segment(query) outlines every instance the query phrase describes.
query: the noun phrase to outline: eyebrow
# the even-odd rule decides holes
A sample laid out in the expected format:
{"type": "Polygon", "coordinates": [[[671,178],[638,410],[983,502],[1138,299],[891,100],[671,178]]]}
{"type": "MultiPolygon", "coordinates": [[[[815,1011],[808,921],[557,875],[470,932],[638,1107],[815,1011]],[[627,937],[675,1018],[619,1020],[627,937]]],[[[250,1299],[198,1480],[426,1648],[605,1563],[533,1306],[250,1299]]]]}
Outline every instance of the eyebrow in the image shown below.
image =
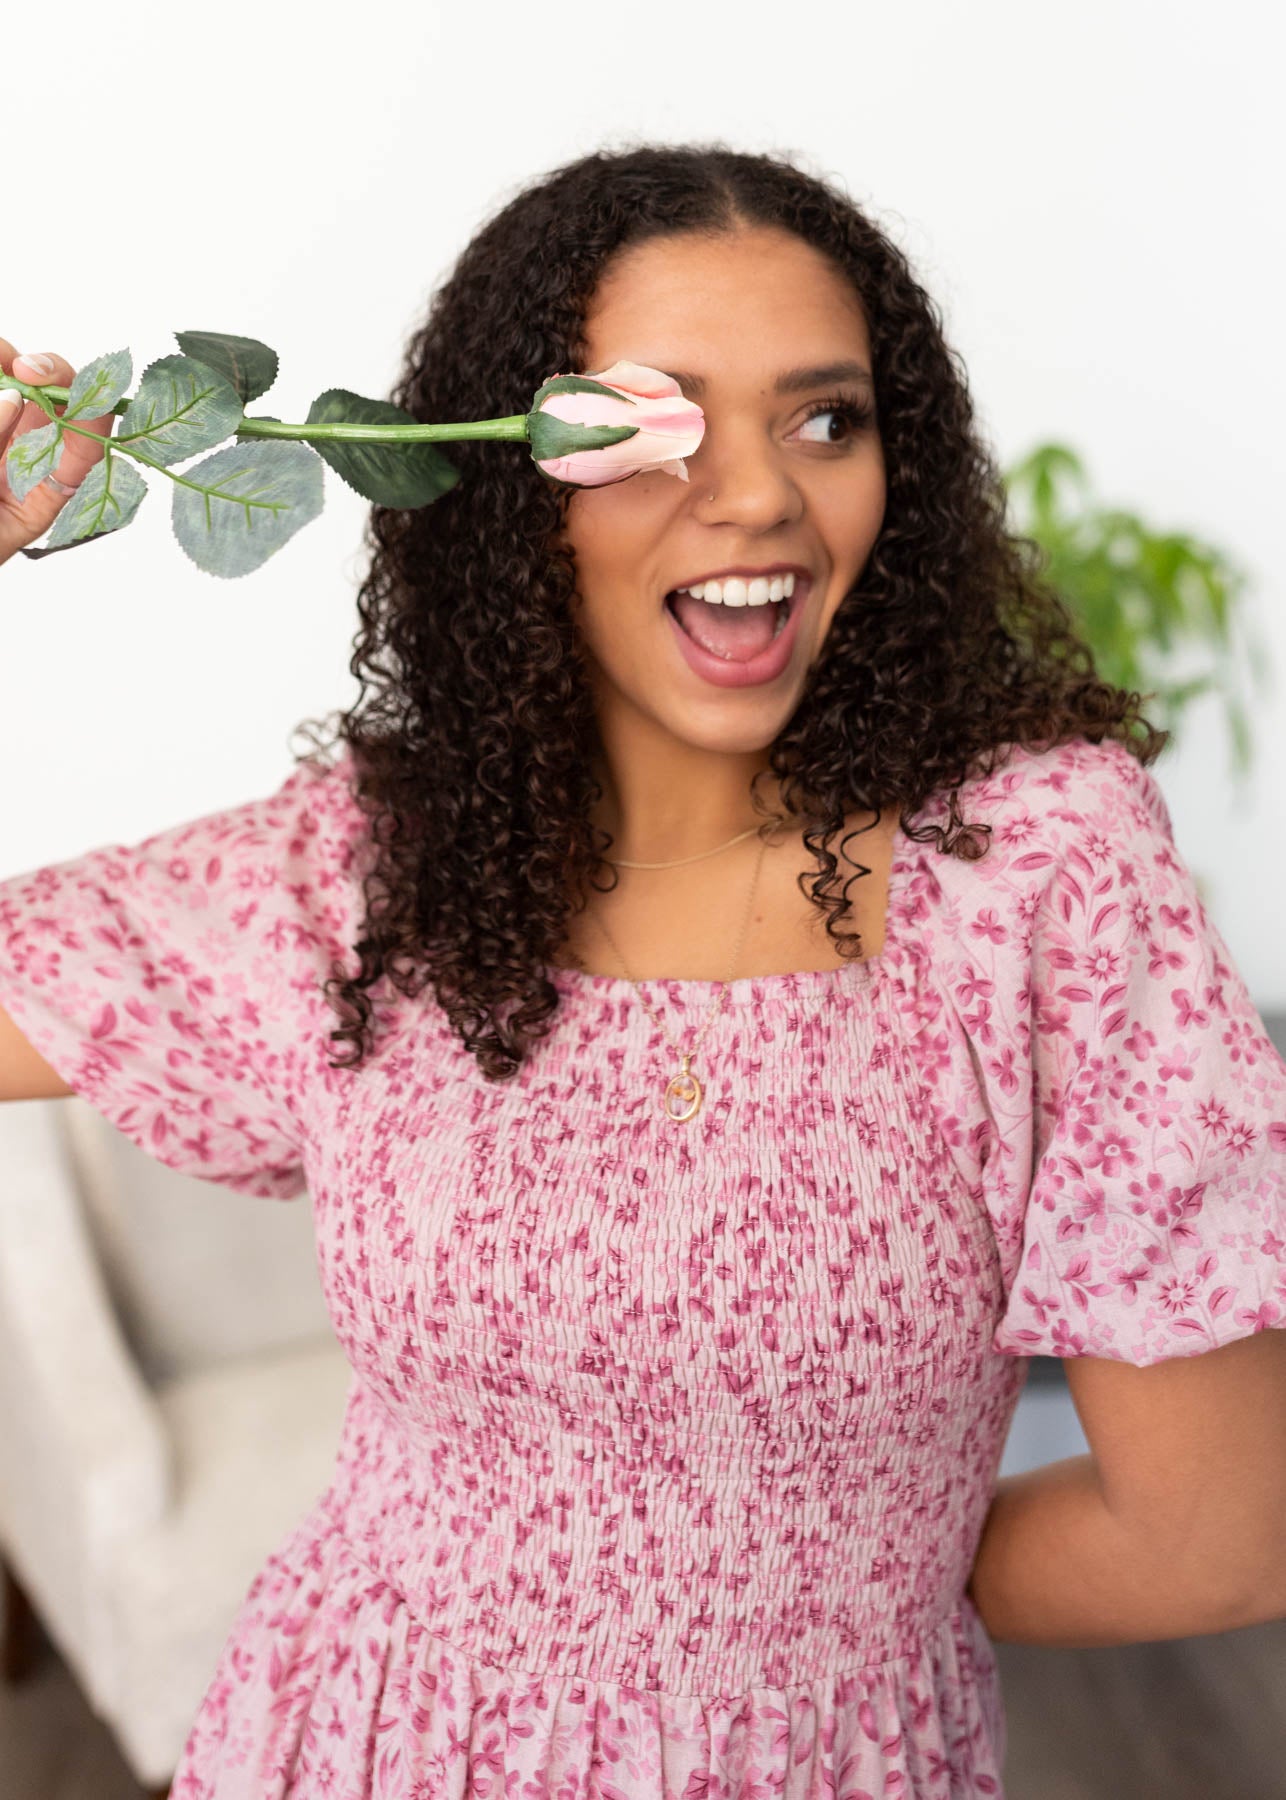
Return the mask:
{"type": "MultiPolygon", "coordinates": [[[[823,365],[798,367],[783,372],[776,381],[775,391],[780,394],[793,393],[821,386],[828,386],[849,380],[874,387],[872,375],[860,362],[846,360],[823,365]]],[[[666,367],[665,372],[697,398],[706,391],[705,379],[695,374],[666,367]]]]}

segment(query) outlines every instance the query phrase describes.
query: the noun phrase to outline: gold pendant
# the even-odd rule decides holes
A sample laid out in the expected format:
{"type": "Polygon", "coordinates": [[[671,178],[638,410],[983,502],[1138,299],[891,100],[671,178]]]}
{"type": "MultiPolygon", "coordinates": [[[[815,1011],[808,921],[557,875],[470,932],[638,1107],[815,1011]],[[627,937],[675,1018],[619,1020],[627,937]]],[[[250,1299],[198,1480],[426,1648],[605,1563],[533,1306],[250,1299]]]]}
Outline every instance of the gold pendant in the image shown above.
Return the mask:
{"type": "Polygon", "coordinates": [[[669,1079],[663,1100],[663,1108],[667,1117],[676,1122],[683,1122],[695,1116],[702,1103],[702,1090],[700,1082],[690,1071],[688,1066],[691,1059],[691,1053],[681,1055],[682,1068],[669,1079]],[[670,1102],[672,1095],[685,1105],[686,1109],[677,1113],[671,1109],[670,1102]]]}

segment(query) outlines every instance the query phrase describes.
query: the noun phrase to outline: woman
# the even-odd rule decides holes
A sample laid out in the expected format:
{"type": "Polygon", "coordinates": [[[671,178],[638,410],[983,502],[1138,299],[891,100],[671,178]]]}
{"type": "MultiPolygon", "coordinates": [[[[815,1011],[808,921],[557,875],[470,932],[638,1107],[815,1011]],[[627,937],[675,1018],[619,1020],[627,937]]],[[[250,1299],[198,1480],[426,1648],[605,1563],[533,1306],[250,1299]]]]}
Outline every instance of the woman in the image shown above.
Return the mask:
{"type": "Polygon", "coordinates": [[[846,196],[779,158],[682,145],[584,157],[520,192],[474,237],[413,340],[394,399],[425,420],[516,413],[548,374],[631,363],[670,375],[706,415],[684,482],[659,469],[598,489],[555,489],[519,445],[459,445],[460,483],[424,511],[374,511],[356,658],[364,694],[340,719],[336,757],[305,759],[274,796],[0,885],[0,997],[30,1050],[162,1162],[267,1198],[311,1193],[327,1303],[356,1374],[332,1484],[255,1578],[187,1742],[174,1789],[188,1800],[278,1796],[1000,1796],[1006,1735],[990,1637],[1068,1645],[1185,1635],[1286,1612],[1279,1524],[1286,1397],[1283,1276],[1286,1073],[1179,856],[1151,763],[1166,738],[1098,674],[1028,545],[1005,534],[1003,493],[934,307],[891,242],[846,196]],[[1027,1363],[1034,1353],[1064,1356],[1094,1454],[997,1484],[996,1471],[1027,1363]]]}

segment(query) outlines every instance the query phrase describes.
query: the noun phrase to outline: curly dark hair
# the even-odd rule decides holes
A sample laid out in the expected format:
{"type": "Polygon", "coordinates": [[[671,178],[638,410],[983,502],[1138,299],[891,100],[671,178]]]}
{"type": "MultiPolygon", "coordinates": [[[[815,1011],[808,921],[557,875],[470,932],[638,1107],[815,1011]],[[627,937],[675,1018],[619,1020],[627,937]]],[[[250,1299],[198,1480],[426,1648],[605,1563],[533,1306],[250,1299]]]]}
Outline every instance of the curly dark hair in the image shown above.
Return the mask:
{"type": "MultiPolygon", "coordinates": [[[[749,154],[716,144],[636,146],[582,156],[520,190],[472,237],[411,340],[392,400],[419,419],[446,422],[525,412],[545,377],[584,368],[583,319],[613,254],[666,234],[777,226],[825,253],[854,286],[868,320],[887,487],[884,522],[860,575],[838,608],[795,711],[769,750],[771,771],[817,865],[801,877],[842,957],[861,954],[860,935],[835,929],[850,908],[830,844],[853,811],[898,807],[905,835],[971,861],[985,855],[990,826],[961,819],[958,785],[994,769],[1011,743],[1042,749],[1074,737],[1118,739],[1147,765],[1169,738],[1140,715],[1141,696],[1103,682],[1065,602],[1040,579],[1047,560],[1035,541],[1007,533],[1003,478],[976,430],[963,363],[944,341],[940,313],[897,247],[840,189],[776,154],[749,154]],[[912,825],[911,816],[936,792],[949,796],[947,824],[912,825]]],[[[371,507],[364,541],[373,554],[357,598],[361,624],[350,665],[362,694],[329,731],[352,747],[354,792],[378,856],[362,887],[366,908],[352,979],[336,964],[324,990],[355,1047],[331,1067],[357,1067],[369,1049],[370,988],[382,975],[411,998],[431,979],[438,1004],[489,1080],[512,1077],[531,1043],[547,1035],[560,995],[549,974],[572,909],[614,884],[610,834],[594,826],[596,717],[573,614],[575,560],[559,542],[570,492],[545,478],[522,442],[452,443],[460,481],[439,500],[417,511],[371,507]]]]}

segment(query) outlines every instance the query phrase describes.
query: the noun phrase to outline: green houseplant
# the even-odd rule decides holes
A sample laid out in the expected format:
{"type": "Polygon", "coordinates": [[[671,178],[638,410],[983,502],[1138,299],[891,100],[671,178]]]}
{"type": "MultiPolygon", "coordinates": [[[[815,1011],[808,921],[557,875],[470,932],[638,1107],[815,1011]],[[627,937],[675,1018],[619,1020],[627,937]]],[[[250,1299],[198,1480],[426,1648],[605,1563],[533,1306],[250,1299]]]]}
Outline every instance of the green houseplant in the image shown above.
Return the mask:
{"type": "Polygon", "coordinates": [[[1271,678],[1267,653],[1242,613],[1248,575],[1224,550],[1187,533],[1155,530],[1136,514],[1098,503],[1081,459],[1065,444],[1040,444],[1003,475],[1011,511],[1010,529],[1033,540],[1044,554],[1041,577],[1065,599],[1106,680],[1155,698],[1150,716],[1179,740],[1188,706],[1203,693],[1221,696],[1236,774],[1245,777],[1253,755],[1244,676],[1238,662],[1239,649],[1261,693],[1271,678]]]}

